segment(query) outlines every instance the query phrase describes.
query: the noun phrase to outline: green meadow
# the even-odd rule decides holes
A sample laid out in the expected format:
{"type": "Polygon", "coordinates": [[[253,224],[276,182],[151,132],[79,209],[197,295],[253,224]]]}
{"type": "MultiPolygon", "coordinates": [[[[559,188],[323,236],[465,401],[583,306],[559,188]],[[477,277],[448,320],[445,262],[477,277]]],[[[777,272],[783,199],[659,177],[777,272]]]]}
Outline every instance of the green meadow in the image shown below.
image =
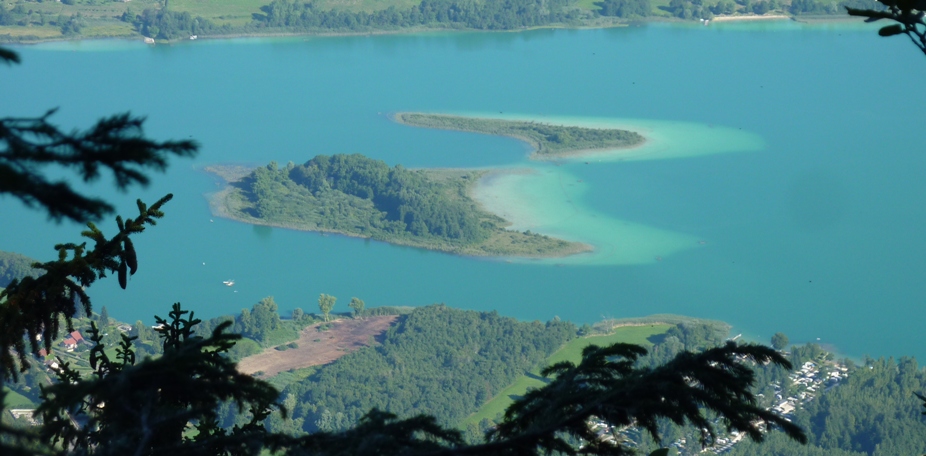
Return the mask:
{"type": "Polygon", "coordinates": [[[4,387],[4,390],[6,394],[4,401],[4,407],[11,409],[16,408],[31,409],[35,407],[34,403],[26,397],[8,388],[4,387]]]}
{"type": "Polygon", "coordinates": [[[172,11],[187,12],[195,17],[199,16],[209,20],[218,25],[227,24],[234,26],[244,26],[251,22],[253,14],[261,12],[260,7],[270,4],[270,0],[171,0],[169,4],[172,11]]]}
{"type": "MultiPolygon", "coordinates": [[[[612,334],[590,336],[575,339],[567,343],[560,349],[548,357],[543,363],[543,367],[563,361],[578,363],[581,359],[582,350],[586,347],[593,344],[601,346],[621,342],[642,345],[648,348],[654,344],[648,340],[653,336],[665,333],[673,326],[669,324],[649,324],[645,325],[617,327],[612,334]]],[[[531,388],[540,388],[546,383],[540,375],[541,368],[537,368],[528,373],[523,375],[485,404],[474,414],[461,423],[461,428],[471,424],[477,424],[484,419],[492,420],[502,413],[512,403],[514,399],[523,395],[531,388]]]]}

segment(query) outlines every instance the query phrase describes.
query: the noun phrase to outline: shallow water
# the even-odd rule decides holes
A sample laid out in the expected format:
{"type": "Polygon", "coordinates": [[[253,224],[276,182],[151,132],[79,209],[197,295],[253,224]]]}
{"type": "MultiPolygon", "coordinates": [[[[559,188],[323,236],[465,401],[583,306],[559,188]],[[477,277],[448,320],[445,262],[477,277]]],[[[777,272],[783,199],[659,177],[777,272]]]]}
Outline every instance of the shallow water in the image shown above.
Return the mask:
{"type": "MultiPolygon", "coordinates": [[[[566,318],[589,323],[601,318],[673,313],[726,320],[747,335],[764,340],[781,330],[796,342],[820,339],[847,354],[904,355],[924,353],[916,315],[926,299],[925,225],[926,163],[918,133],[925,59],[901,39],[879,39],[873,30],[850,26],[808,26],[778,21],[763,24],[659,25],[602,30],[540,30],[522,33],[446,33],[398,36],[202,41],[155,47],[125,42],[58,43],[20,48],[25,64],[0,72],[0,115],[36,115],[60,105],[56,120],[68,126],[86,126],[92,118],[128,109],[148,115],[147,132],[161,139],[195,137],[204,146],[197,160],[175,160],[166,176],[156,176],[151,187],[117,196],[122,212],[130,214],[136,197],[152,200],[170,191],[176,195],[160,225],[138,238],[140,270],[123,292],[112,279],[91,288],[97,307],[105,304],[113,317],[130,321],[166,311],[177,300],[206,317],[236,311],[272,294],[283,309],[315,309],[319,292],[339,296],[339,309],[354,295],[371,305],[421,305],[436,302],[530,319],[566,318]],[[211,217],[203,194],[218,189],[216,180],[197,170],[210,163],[304,162],[316,154],[355,152],[411,167],[510,167],[536,170],[495,181],[510,206],[530,209],[522,217],[550,232],[601,244],[600,252],[567,261],[509,262],[467,258],[355,239],[251,226],[211,217]],[[509,138],[405,127],[387,120],[394,111],[509,113],[531,117],[650,123],[653,137],[675,141],[660,160],[529,162],[527,145],[509,138]]],[[[76,240],[80,226],[47,224],[43,216],[0,198],[0,247],[48,260],[55,242],[76,240]]],[[[94,188],[111,197],[107,181],[94,188]]]]}

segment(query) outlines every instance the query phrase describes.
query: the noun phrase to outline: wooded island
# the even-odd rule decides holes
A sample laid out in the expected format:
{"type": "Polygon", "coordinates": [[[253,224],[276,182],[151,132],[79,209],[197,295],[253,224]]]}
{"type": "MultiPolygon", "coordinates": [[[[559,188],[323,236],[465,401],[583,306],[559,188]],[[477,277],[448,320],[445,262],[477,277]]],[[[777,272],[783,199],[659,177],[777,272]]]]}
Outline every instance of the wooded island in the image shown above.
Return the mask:
{"type": "Polygon", "coordinates": [[[290,164],[281,167],[274,163],[251,170],[226,166],[212,166],[205,170],[223,177],[231,185],[212,197],[211,207],[218,215],[249,223],[312,231],[329,232],[460,254],[480,256],[557,257],[592,250],[588,245],[556,239],[535,233],[507,230],[505,220],[484,210],[468,196],[468,190],[486,171],[460,170],[411,170],[398,165],[390,168],[385,162],[355,155],[318,156],[301,165],[290,164]]]}
{"type": "Polygon", "coordinates": [[[645,138],[637,132],[619,129],[591,128],[559,125],[529,121],[468,117],[440,114],[410,113],[396,113],[391,117],[398,123],[413,126],[463,131],[517,138],[529,143],[535,149],[529,157],[533,159],[544,159],[559,158],[580,155],[595,151],[631,148],[639,146],[645,142],[645,138]]]}

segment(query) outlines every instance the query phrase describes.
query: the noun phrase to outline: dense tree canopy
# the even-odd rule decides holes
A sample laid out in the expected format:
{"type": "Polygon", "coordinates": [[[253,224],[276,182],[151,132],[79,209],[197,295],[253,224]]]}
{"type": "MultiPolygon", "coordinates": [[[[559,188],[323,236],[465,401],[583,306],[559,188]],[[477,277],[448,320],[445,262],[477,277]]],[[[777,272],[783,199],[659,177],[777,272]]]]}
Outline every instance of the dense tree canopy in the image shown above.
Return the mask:
{"type": "Polygon", "coordinates": [[[604,16],[614,16],[622,18],[645,17],[651,14],[652,10],[652,6],[649,0],[603,0],[605,1],[595,3],[600,7],[598,13],[604,16]]]}
{"type": "Polygon", "coordinates": [[[566,322],[525,323],[491,313],[458,310],[440,305],[416,309],[388,331],[381,345],[352,353],[325,367],[304,381],[285,390],[284,395],[293,394],[299,403],[294,412],[295,418],[304,418],[306,431],[322,430],[327,431],[343,430],[353,425],[367,411],[375,407],[406,417],[422,413],[433,414],[442,425],[455,425],[519,376],[530,369],[575,334],[575,326],[566,322]]]}
{"type": "Polygon", "coordinates": [[[504,0],[483,2],[472,0],[424,0],[419,4],[403,10],[393,7],[371,13],[321,9],[313,2],[304,2],[285,0],[276,0],[261,8],[265,14],[254,18],[259,25],[267,27],[308,30],[342,29],[355,30],[364,30],[376,28],[394,28],[420,26],[444,26],[452,28],[468,28],[488,30],[504,30],[567,22],[579,17],[577,10],[571,8],[567,0],[504,0]]]}
{"type": "Polygon", "coordinates": [[[279,168],[275,163],[255,170],[246,182],[260,218],[270,221],[307,220],[324,228],[364,233],[375,238],[384,236],[430,238],[461,245],[475,244],[487,238],[494,225],[484,224],[471,204],[447,194],[451,189],[447,186],[429,179],[422,172],[409,170],[400,165],[390,168],[385,162],[355,155],[317,156],[304,164],[279,168]]]}
{"type": "Polygon", "coordinates": [[[0,251],[0,288],[4,287],[14,280],[21,280],[27,276],[39,274],[40,270],[33,268],[32,265],[36,261],[23,255],[11,252],[0,251]]]}

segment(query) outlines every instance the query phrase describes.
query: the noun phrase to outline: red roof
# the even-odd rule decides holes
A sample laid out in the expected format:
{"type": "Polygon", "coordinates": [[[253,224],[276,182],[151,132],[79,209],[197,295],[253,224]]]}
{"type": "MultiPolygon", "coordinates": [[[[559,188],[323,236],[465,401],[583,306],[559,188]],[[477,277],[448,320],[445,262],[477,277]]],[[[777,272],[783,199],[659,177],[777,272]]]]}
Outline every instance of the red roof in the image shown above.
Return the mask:
{"type": "Polygon", "coordinates": [[[47,352],[44,348],[39,351],[39,355],[43,358],[47,357],[47,352]]]}
{"type": "Polygon", "coordinates": [[[70,337],[67,337],[63,342],[63,343],[65,346],[76,345],[77,343],[78,342],[74,339],[70,337]]]}
{"type": "Polygon", "coordinates": [[[72,338],[77,342],[79,342],[83,340],[83,338],[79,331],[74,331],[70,333],[71,338],[72,338]]]}

